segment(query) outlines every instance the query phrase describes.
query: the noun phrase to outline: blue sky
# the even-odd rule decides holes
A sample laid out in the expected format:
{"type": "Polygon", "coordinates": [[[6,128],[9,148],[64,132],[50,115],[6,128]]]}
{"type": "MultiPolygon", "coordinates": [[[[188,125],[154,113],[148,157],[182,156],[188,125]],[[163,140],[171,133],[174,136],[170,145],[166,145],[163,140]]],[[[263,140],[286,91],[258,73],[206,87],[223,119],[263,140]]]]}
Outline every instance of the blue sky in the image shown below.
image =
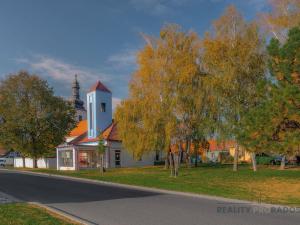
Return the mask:
{"type": "Polygon", "coordinates": [[[84,100],[86,91],[95,81],[100,80],[108,86],[113,93],[113,101],[114,105],[127,96],[128,90],[128,83],[132,73],[136,69],[135,54],[145,44],[140,34],[141,32],[157,36],[161,27],[167,23],[177,23],[187,30],[193,29],[201,36],[207,30],[211,28],[211,22],[219,17],[229,4],[235,4],[247,19],[254,19],[257,13],[267,8],[266,4],[267,0],[0,0],[0,78],[23,69],[39,74],[43,79],[47,79],[49,83],[54,89],[56,94],[68,98],[71,93],[71,83],[74,78],[74,73],[78,74],[81,86],[81,95],[84,100]]]}

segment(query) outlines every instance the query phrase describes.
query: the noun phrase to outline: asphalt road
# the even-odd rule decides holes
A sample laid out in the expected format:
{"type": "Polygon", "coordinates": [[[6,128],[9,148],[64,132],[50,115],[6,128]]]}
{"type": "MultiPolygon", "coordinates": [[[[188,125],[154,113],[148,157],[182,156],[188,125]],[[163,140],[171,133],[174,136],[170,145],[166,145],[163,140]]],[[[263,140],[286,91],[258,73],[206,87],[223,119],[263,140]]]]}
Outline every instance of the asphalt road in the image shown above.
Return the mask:
{"type": "Polygon", "coordinates": [[[285,208],[275,208],[271,209],[262,207],[254,206],[242,203],[233,203],[214,200],[168,194],[164,194],[146,191],[141,191],[102,184],[97,184],[40,176],[0,170],[0,191],[22,201],[38,202],[77,217],[92,224],[109,225],[270,225],[300,225],[300,209],[297,213],[290,210],[288,213],[285,208]]]}

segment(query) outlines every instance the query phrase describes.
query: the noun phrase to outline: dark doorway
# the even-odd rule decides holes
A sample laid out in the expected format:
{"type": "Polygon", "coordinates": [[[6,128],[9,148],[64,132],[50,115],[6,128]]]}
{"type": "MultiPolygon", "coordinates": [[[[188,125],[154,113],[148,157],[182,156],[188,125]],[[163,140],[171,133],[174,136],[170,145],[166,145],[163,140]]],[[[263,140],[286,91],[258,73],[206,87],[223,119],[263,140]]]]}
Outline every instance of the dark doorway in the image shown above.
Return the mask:
{"type": "Polygon", "coordinates": [[[121,154],[120,150],[115,150],[115,167],[120,167],[121,165],[121,154]]]}

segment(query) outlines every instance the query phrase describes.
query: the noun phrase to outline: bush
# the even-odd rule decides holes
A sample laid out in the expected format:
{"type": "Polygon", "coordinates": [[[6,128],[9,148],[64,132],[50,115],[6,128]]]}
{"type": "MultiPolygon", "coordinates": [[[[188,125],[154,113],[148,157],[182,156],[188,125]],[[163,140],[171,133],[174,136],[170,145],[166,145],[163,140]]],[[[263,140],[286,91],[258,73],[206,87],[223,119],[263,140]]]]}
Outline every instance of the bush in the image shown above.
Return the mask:
{"type": "Polygon", "coordinates": [[[263,165],[267,165],[271,164],[271,162],[273,159],[273,157],[267,156],[257,156],[256,158],[257,164],[263,165]]]}
{"type": "Polygon", "coordinates": [[[154,165],[156,166],[157,165],[165,165],[165,161],[154,161],[154,165]]]}
{"type": "Polygon", "coordinates": [[[230,155],[229,152],[220,152],[219,155],[220,162],[223,164],[233,163],[234,159],[233,156],[230,155]]]}

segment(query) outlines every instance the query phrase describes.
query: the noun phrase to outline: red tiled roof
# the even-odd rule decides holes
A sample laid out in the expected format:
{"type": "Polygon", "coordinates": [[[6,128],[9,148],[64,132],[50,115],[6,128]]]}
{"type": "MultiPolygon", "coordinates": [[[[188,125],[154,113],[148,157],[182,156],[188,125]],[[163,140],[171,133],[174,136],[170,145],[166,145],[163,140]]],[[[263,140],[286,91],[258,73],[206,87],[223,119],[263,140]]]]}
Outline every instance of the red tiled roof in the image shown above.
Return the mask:
{"type": "Polygon", "coordinates": [[[121,141],[121,139],[118,134],[117,123],[112,123],[108,128],[104,130],[102,134],[104,139],[105,139],[112,141],[121,141]]]}
{"type": "Polygon", "coordinates": [[[93,142],[98,142],[99,138],[98,137],[96,138],[88,138],[88,136],[86,135],[82,138],[84,139],[79,140],[77,143],[73,143],[75,144],[80,143],[78,144],[82,143],[93,142]]]}
{"type": "Polygon", "coordinates": [[[96,82],[98,83],[96,83],[90,88],[89,92],[90,92],[98,90],[105,92],[111,93],[111,92],[104,84],[99,81],[96,82]]]}
{"type": "Polygon", "coordinates": [[[9,151],[5,149],[1,146],[0,147],[0,156],[6,155],[5,154],[9,151]]]}
{"type": "MultiPolygon", "coordinates": [[[[104,139],[110,141],[121,141],[121,140],[118,135],[117,128],[117,123],[113,123],[105,129],[102,133],[104,139]]],[[[96,138],[88,138],[86,134],[83,138],[75,142],[73,142],[74,144],[79,143],[77,144],[91,142],[96,142],[100,139],[98,137],[96,138]]]]}
{"type": "MultiPolygon", "coordinates": [[[[213,151],[219,151],[226,150],[228,151],[230,147],[234,147],[235,146],[235,142],[231,140],[229,140],[218,143],[217,140],[213,139],[209,139],[211,140],[208,140],[209,145],[207,147],[203,147],[199,146],[198,149],[199,153],[200,152],[204,150],[213,151]]],[[[171,145],[171,151],[178,151],[178,146],[177,144],[175,145],[171,145]]],[[[190,146],[190,152],[194,152],[195,148],[195,144],[194,146],[193,142],[190,146]]],[[[181,143],[181,147],[183,151],[186,151],[186,143],[181,143]]]]}
{"type": "Polygon", "coordinates": [[[208,141],[209,143],[209,149],[210,151],[214,151],[229,150],[230,147],[234,147],[235,143],[235,142],[230,140],[226,141],[225,141],[218,143],[217,140],[213,139],[212,139],[208,141]]]}
{"type": "Polygon", "coordinates": [[[80,121],[77,125],[77,127],[72,130],[69,135],[70,137],[79,136],[85,133],[86,131],[87,133],[87,120],[84,120],[80,121]]]}

